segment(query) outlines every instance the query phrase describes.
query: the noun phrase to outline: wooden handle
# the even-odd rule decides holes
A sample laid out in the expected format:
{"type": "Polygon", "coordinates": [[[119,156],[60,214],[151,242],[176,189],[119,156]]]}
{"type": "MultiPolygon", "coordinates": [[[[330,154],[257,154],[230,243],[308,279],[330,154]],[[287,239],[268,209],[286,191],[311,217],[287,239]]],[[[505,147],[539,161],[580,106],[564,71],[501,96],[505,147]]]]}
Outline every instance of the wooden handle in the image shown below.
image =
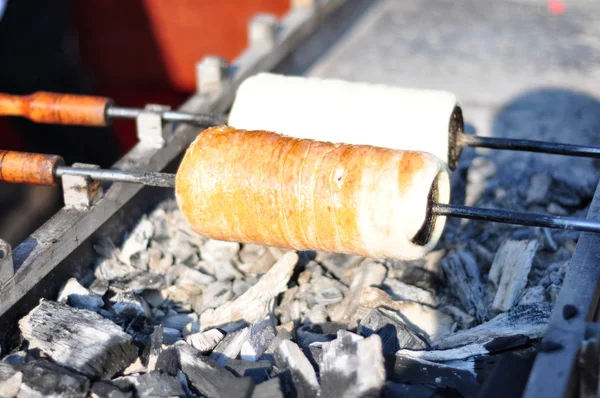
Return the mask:
{"type": "Polygon", "coordinates": [[[54,173],[58,166],[64,165],[64,161],[62,157],[55,155],[50,155],[31,153],[11,151],[0,150],[0,182],[23,184],[46,185],[53,185],[58,183],[54,173]]]}
{"type": "Polygon", "coordinates": [[[33,121],[39,123],[94,126],[107,126],[107,121],[105,113],[107,106],[113,103],[109,98],[100,97],[66,94],[61,94],[42,92],[38,92],[27,96],[19,96],[4,94],[0,94],[0,115],[11,116],[20,116],[28,118],[33,121]]]}

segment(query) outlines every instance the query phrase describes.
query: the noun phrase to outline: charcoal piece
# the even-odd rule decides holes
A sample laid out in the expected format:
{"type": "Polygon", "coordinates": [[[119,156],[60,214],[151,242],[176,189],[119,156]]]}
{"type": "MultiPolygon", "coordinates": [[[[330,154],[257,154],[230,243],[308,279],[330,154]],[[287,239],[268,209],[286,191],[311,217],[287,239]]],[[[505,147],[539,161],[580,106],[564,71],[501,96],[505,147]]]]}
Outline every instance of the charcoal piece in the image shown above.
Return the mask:
{"type": "Polygon", "coordinates": [[[442,307],[442,311],[452,316],[458,324],[461,329],[468,329],[472,326],[475,321],[475,319],[460,309],[450,305],[442,307]]]}
{"type": "Polygon", "coordinates": [[[532,264],[533,259],[538,249],[539,244],[536,240],[528,241],[521,241],[507,240],[502,245],[497,252],[489,272],[489,279],[497,288],[492,306],[492,310],[497,311],[507,311],[515,305],[527,283],[528,277],[532,264]]]}
{"type": "Polygon", "coordinates": [[[215,278],[212,276],[195,269],[193,269],[183,265],[180,265],[179,271],[176,277],[175,284],[179,285],[183,284],[187,284],[208,285],[215,282],[215,278]]]}
{"type": "Polygon", "coordinates": [[[98,381],[93,384],[90,393],[90,398],[133,398],[133,393],[127,390],[123,390],[113,383],[109,381],[98,381]]]}
{"type": "Polygon", "coordinates": [[[254,388],[254,384],[252,378],[247,377],[239,378],[230,373],[229,371],[220,367],[215,361],[208,357],[202,355],[192,347],[185,343],[177,343],[177,348],[182,371],[186,374],[193,388],[201,394],[206,396],[218,398],[220,397],[227,398],[250,397],[254,388]]]}
{"type": "Polygon", "coordinates": [[[139,398],[185,397],[186,395],[177,378],[159,371],[154,371],[135,377],[135,388],[139,398]]]}
{"type": "Polygon", "coordinates": [[[39,305],[33,309],[30,313],[19,321],[19,326],[24,338],[48,355],[58,364],[92,377],[110,377],[130,364],[137,358],[137,349],[132,342],[132,338],[117,325],[94,312],[72,308],[62,304],[42,299],[39,305]]]}
{"type": "Polygon", "coordinates": [[[0,362],[1,363],[8,363],[13,364],[24,363],[27,361],[28,357],[28,353],[25,351],[19,351],[14,353],[6,355],[0,362]]]}
{"type": "Polygon", "coordinates": [[[239,253],[239,258],[241,262],[239,268],[247,274],[265,274],[285,252],[283,250],[273,247],[266,247],[261,245],[249,244],[244,244],[244,246],[239,253]]]}
{"type": "Polygon", "coordinates": [[[438,310],[422,304],[413,302],[395,301],[386,293],[382,290],[375,287],[368,287],[363,290],[359,305],[351,322],[357,322],[366,317],[372,309],[379,307],[385,307],[395,311],[402,316],[402,319],[405,324],[429,341],[434,341],[450,333],[454,321],[449,315],[445,314],[438,310]]]}
{"type": "Polygon", "coordinates": [[[251,398],[283,398],[285,397],[281,387],[281,382],[279,377],[276,377],[269,380],[256,385],[251,398]]]}
{"type": "Polygon", "coordinates": [[[522,296],[519,300],[518,305],[522,305],[533,304],[546,301],[545,290],[544,286],[535,286],[528,288],[524,289],[522,296]]]}
{"type": "Polygon", "coordinates": [[[68,398],[75,397],[85,398],[90,386],[90,381],[85,377],[46,360],[35,360],[22,365],[19,370],[23,373],[22,381],[18,395],[20,397],[45,397],[47,396],[68,398]]]}
{"type": "Polygon", "coordinates": [[[563,349],[564,347],[562,343],[552,340],[548,339],[544,339],[541,343],[539,347],[540,352],[545,352],[547,353],[557,351],[563,349]]]}
{"type": "Polygon", "coordinates": [[[188,324],[198,321],[198,315],[194,313],[187,314],[166,315],[162,320],[162,326],[176,329],[182,332],[188,324]]]}
{"type": "Polygon", "coordinates": [[[155,370],[158,358],[162,350],[162,346],[164,335],[164,331],[163,327],[159,325],[160,326],[155,327],[153,332],[150,337],[150,341],[146,344],[142,353],[141,356],[142,363],[147,367],[148,371],[155,370]]]}
{"type": "Polygon", "coordinates": [[[11,398],[16,396],[19,391],[22,382],[23,374],[19,369],[21,364],[13,364],[4,362],[6,363],[0,363],[0,397],[7,398],[11,398]]]}
{"type": "Polygon", "coordinates": [[[474,376],[471,372],[420,359],[413,358],[401,355],[397,355],[386,361],[388,380],[397,383],[401,383],[423,385],[434,385],[439,388],[446,388],[455,390],[463,396],[474,396],[479,388],[479,384],[474,376]]]}
{"type": "Polygon", "coordinates": [[[231,359],[226,362],[225,368],[238,377],[251,377],[255,384],[261,383],[269,379],[269,374],[273,366],[271,362],[262,360],[260,361],[249,362],[244,360],[231,359]]]}
{"type": "Polygon", "coordinates": [[[387,269],[383,264],[373,261],[365,261],[357,269],[349,289],[343,300],[330,311],[330,316],[333,321],[340,322],[349,323],[358,306],[364,289],[372,285],[380,285],[385,279],[387,273],[387,269]]]}
{"type": "Polygon", "coordinates": [[[476,318],[480,322],[486,319],[487,315],[487,308],[485,298],[486,289],[481,280],[478,266],[472,254],[464,249],[459,249],[447,255],[442,261],[441,268],[447,284],[455,295],[459,300],[463,308],[476,318]]]}
{"type": "Polygon", "coordinates": [[[300,347],[304,348],[315,342],[325,342],[334,340],[337,336],[338,330],[347,330],[347,324],[336,322],[325,322],[327,323],[302,326],[296,330],[297,340],[300,347]]]}
{"type": "Polygon", "coordinates": [[[102,297],[108,291],[109,287],[109,283],[107,280],[101,279],[95,279],[90,286],[89,289],[90,292],[97,295],[102,297]]]}
{"type": "Polygon", "coordinates": [[[136,318],[142,318],[150,319],[151,313],[151,309],[144,299],[136,294],[129,292],[123,292],[117,294],[110,299],[112,306],[112,310],[119,319],[125,321],[130,321],[136,318]]]}
{"type": "Polygon", "coordinates": [[[487,322],[471,329],[457,332],[443,339],[436,343],[437,348],[442,349],[446,349],[473,343],[478,343],[482,344],[487,342],[494,338],[503,336],[521,334],[525,335],[532,339],[541,337],[545,333],[552,309],[552,304],[545,302],[515,307],[507,312],[501,314],[487,322]]]}
{"type": "Polygon", "coordinates": [[[280,293],[287,289],[287,284],[293,273],[294,268],[298,261],[298,255],[294,252],[290,251],[283,255],[271,269],[265,274],[260,279],[257,283],[240,296],[234,300],[226,303],[213,310],[208,310],[203,313],[200,320],[202,330],[236,321],[245,321],[251,324],[266,316],[268,311],[268,303],[280,293]]]}
{"type": "Polygon", "coordinates": [[[370,312],[365,318],[361,320],[358,329],[358,333],[366,337],[374,333],[378,333],[381,329],[389,325],[393,327],[399,349],[426,350],[430,347],[425,338],[417,333],[403,321],[403,317],[401,313],[382,307],[377,307],[370,312]]]}
{"type": "Polygon", "coordinates": [[[418,287],[407,284],[395,278],[390,278],[389,276],[383,281],[382,289],[387,293],[395,300],[411,301],[436,307],[438,304],[436,296],[429,291],[418,287]]]}
{"type": "Polygon", "coordinates": [[[201,248],[202,259],[210,262],[229,261],[233,260],[237,255],[240,249],[240,244],[235,242],[224,241],[209,239],[204,244],[201,248]]]}
{"type": "Polygon", "coordinates": [[[494,339],[488,343],[484,344],[484,347],[488,350],[490,354],[494,354],[513,349],[527,346],[531,342],[529,337],[522,334],[516,334],[518,335],[506,336],[501,336],[494,339]]]}
{"type": "Polygon", "coordinates": [[[182,336],[180,331],[176,329],[172,328],[164,327],[163,330],[163,340],[164,344],[170,345],[182,339],[182,336]]]}
{"type": "Polygon", "coordinates": [[[142,362],[140,358],[138,358],[135,362],[128,366],[122,373],[124,376],[133,375],[134,375],[147,372],[148,370],[142,362]]]}
{"type": "Polygon", "coordinates": [[[203,290],[203,296],[202,294],[203,301],[201,314],[207,309],[213,309],[221,306],[229,302],[233,298],[232,283],[231,281],[217,281],[206,286],[203,290]]]}
{"type": "Polygon", "coordinates": [[[354,337],[349,332],[339,332],[336,340],[323,344],[323,351],[320,362],[321,390],[322,396],[331,397],[350,397],[379,396],[384,385],[386,376],[381,340],[378,335],[372,335],[365,339],[359,336],[354,337]]]}
{"type": "Polygon", "coordinates": [[[246,327],[244,328],[227,334],[218,344],[213,350],[210,355],[213,360],[223,368],[229,359],[235,359],[239,354],[243,345],[247,340],[250,334],[250,327],[246,327]]]}
{"type": "Polygon", "coordinates": [[[138,271],[136,268],[119,260],[120,252],[109,238],[106,237],[99,240],[93,247],[96,252],[102,257],[98,262],[94,272],[95,277],[98,279],[108,280],[107,281],[116,279],[138,271]]]}
{"type": "Polygon", "coordinates": [[[391,324],[386,324],[385,326],[379,329],[376,333],[380,337],[382,344],[382,351],[384,355],[393,355],[400,349],[400,345],[398,340],[396,326],[391,324]]]}
{"type": "Polygon", "coordinates": [[[432,272],[419,266],[415,266],[406,261],[396,260],[387,261],[393,268],[395,280],[396,279],[403,282],[406,284],[418,287],[427,290],[435,295],[442,284],[439,276],[432,272]]]}
{"type": "Polygon", "coordinates": [[[197,350],[203,354],[210,353],[223,339],[225,335],[218,329],[214,328],[204,332],[200,332],[191,334],[185,337],[185,341],[197,350]]]}
{"type": "Polygon", "coordinates": [[[134,393],[135,391],[135,376],[127,375],[129,376],[122,376],[111,380],[112,383],[117,387],[123,391],[127,392],[131,392],[134,393]]]}
{"type": "Polygon", "coordinates": [[[313,324],[320,324],[328,322],[328,312],[327,308],[323,305],[314,305],[304,319],[304,323],[313,324]]]}
{"type": "Polygon", "coordinates": [[[347,254],[319,252],[316,259],[319,263],[337,278],[347,284],[350,284],[352,277],[349,275],[363,262],[364,258],[359,256],[347,254]]]}
{"type": "Polygon", "coordinates": [[[529,375],[535,359],[535,355],[532,351],[528,353],[519,354],[509,353],[503,354],[497,359],[496,363],[491,372],[482,385],[478,396],[494,398],[515,397],[523,396],[529,375]]]}
{"type": "Polygon", "coordinates": [[[307,397],[313,397],[317,395],[319,390],[319,386],[314,369],[298,345],[289,340],[283,340],[279,346],[275,354],[277,366],[288,371],[290,376],[286,386],[296,393],[294,395],[300,398],[307,397]]]}
{"type": "Polygon", "coordinates": [[[276,336],[276,332],[273,326],[270,317],[266,319],[256,323],[251,327],[249,337],[246,342],[244,342],[241,348],[241,359],[248,361],[257,361],[266,351],[276,336]]]}
{"type": "Polygon", "coordinates": [[[468,358],[480,356],[489,354],[489,350],[481,344],[475,343],[450,349],[440,350],[417,351],[408,349],[402,349],[396,352],[396,355],[400,355],[413,358],[436,362],[445,362],[463,360],[468,358]]]}
{"type": "Polygon", "coordinates": [[[385,398],[410,397],[411,398],[436,398],[445,396],[439,389],[432,385],[419,385],[401,384],[388,381],[385,385],[382,396],[385,398]]]}
{"type": "Polygon", "coordinates": [[[154,236],[155,229],[153,223],[144,215],[128,235],[121,247],[119,258],[123,263],[131,264],[130,259],[132,255],[141,251],[145,251],[151,238],[154,236]]]}
{"type": "Polygon", "coordinates": [[[67,303],[71,306],[92,311],[97,311],[104,306],[104,302],[101,296],[92,293],[78,282],[76,278],[70,278],[61,290],[58,296],[57,301],[61,303],[67,303]]]}
{"type": "Polygon", "coordinates": [[[177,348],[172,347],[162,351],[159,355],[156,362],[155,369],[172,376],[176,375],[179,368],[179,354],[177,348]]]}
{"type": "Polygon", "coordinates": [[[232,281],[239,278],[243,277],[242,273],[236,269],[232,261],[228,260],[224,261],[213,262],[214,272],[215,278],[219,281],[232,281]]]}
{"type": "Polygon", "coordinates": [[[344,295],[337,287],[331,287],[326,289],[318,291],[314,298],[317,304],[328,305],[337,303],[343,300],[344,295]]]}
{"type": "Polygon", "coordinates": [[[123,292],[130,292],[139,294],[145,290],[153,289],[155,290],[159,290],[166,287],[165,276],[143,271],[139,271],[116,279],[111,282],[110,286],[110,290],[116,293],[123,292]]]}
{"type": "Polygon", "coordinates": [[[544,204],[548,203],[548,191],[551,185],[552,181],[551,176],[546,173],[534,173],[530,178],[529,185],[526,194],[526,204],[544,204]]]}

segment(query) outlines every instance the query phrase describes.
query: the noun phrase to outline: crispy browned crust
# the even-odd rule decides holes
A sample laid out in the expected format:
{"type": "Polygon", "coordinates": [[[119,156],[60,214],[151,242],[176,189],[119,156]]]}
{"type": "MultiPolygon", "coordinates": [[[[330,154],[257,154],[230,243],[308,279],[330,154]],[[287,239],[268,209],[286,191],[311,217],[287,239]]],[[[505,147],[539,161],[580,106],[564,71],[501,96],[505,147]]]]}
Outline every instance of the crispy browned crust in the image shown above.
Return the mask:
{"type": "Polygon", "coordinates": [[[226,127],[213,127],[202,132],[186,152],[177,174],[176,183],[177,202],[194,231],[215,239],[255,243],[301,250],[318,250],[347,253],[376,257],[415,258],[425,253],[435,244],[443,227],[443,220],[426,220],[427,199],[432,186],[436,185],[442,193],[438,200],[447,202],[448,178],[444,165],[433,156],[425,153],[392,150],[367,146],[336,144],[296,139],[269,132],[236,130],[226,127]],[[435,224],[435,232],[426,244],[414,244],[412,239],[425,223],[435,224]],[[415,203],[414,208],[407,208],[409,203],[415,203]]]}

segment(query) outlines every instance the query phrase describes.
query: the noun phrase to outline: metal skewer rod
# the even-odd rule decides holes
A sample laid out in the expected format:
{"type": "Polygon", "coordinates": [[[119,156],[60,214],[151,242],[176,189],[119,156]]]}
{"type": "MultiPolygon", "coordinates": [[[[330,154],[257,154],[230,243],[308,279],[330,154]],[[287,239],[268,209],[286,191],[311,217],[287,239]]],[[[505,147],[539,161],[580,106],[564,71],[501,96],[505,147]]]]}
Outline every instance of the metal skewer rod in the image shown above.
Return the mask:
{"type": "MultiPolygon", "coordinates": [[[[467,206],[433,203],[431,209],[432,213],[439,216],[457,217],[483,221],[520,225],[587,232],[600,232],[600,222],[570,217],[565,217],[497,209],[476,208],[467,206]]],[[[84,176],[97,180],[118,182],[137,183],[151,186],[173,188],[175,184],[175,174],[163,173],[135,172],[127,172],[119,170],[103,169],[84,169],[60,166],[55,169],[56,176],[61,176],[65,174],[84,176]]]]}
{"type": "Polygon", "coordinates": [[[560,143],[556,143],[532,140],[489,137],[485,137],[467,134],[461,134],[458,138],[458,142],[461,146],[465,146],[506,150],[534,152],[537,153],[544,153],[564,155],[581,157],[600,158],[600,147],[576,145],[560,143]]]}
{"type": "MultiPolygon", "coordinates": [[[[178,111],[162,111],[160,113],[163,120],[167,122],[180,122],[193,124],[202,127],[208,127],[227,123],[226,122],[226,118],[222,115],[208,114],[200,114],[178,111]]],[[[145,110],[138,108],[123,107],[112,105],[108,105],[106,109],[106,118],[124,118],[135,119],[145,110]]]]}

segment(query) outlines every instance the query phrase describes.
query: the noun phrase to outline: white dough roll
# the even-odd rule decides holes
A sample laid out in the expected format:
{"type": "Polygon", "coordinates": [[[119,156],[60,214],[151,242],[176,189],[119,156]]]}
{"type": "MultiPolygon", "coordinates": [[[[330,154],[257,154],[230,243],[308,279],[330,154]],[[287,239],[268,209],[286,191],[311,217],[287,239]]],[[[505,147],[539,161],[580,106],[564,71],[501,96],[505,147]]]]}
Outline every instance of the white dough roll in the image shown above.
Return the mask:
{"type": "Polygon", "coordinates": [[[213,127],[202,132],[187,150],[176,175],[176,200],[183,214],[195,232],[215,239],[253,243],[302,250],[315,250],[353,254],[377,258],[414,259],[421,257],[433,248],[443,231],[445,218],[431,214],[430,202],[449,203],[449,179],[446,166],[431,154],[365,146],[326,143],[292,138],[269,132],[236,130],[228,127],[213,127]]]}
{"type": "Polygon", "coordinates": [[[395,149],[427,152],[436,156],[453,169],[460,155],[460,149],[455,145],[457,134],[463,131],[462,113],[459,102],[454,94],[442,91],[411,89],[374,84],[261,73],[246,79],[239,88],[228,121],[231,127],[250,130],[267,130],[298,138],[304,138],[337,143],[374,146],[395,149]]]}

